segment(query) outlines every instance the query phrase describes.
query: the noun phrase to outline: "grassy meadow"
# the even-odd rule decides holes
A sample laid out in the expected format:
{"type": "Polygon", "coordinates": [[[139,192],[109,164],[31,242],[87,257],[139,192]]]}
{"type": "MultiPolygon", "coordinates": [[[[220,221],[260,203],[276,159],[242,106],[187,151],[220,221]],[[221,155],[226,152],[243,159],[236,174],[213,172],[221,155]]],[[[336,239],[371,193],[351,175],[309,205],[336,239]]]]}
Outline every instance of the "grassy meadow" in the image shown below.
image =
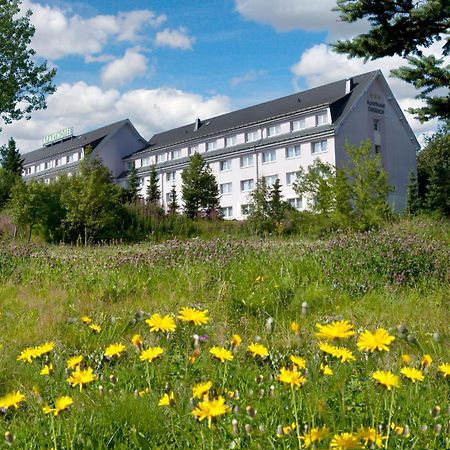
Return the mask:
{"type": "Polygon", "coordinates": [[[232,449],[237,448],[262,449],[441,449],[450,448],[449,368],[450,226],[442,222],[406,219],[373,233],[336,235],[321,241],[236,239],[230,237],[91,248],[3,243],[0,255],[0,448],[25,449],[232,449]]]}

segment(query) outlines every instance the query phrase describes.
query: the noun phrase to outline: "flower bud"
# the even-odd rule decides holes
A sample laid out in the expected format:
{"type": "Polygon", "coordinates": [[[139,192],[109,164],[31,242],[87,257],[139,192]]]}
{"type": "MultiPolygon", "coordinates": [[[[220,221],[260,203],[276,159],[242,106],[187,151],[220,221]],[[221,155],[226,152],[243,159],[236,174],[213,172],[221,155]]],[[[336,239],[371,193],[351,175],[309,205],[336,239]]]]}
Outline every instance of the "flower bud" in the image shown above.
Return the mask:
{"type": "Polygon", "coordinates": [[[422,432],[426,433],[428,431],[428,427],[425,423],[425,425],[423,425],[421,429],[422,431],[422,432]]]}
{"type": "Polygon", "coordinates": [[[272,398],[274,396],[275,392],[275,386],[273,385],[271,385],[269,389],[269,394],[272,398]]]}
{"type": "Polygon", "coordinates": [[[246,433],[249,434],[252,432],[253,428],[251,424],[245,424],[245,427],[244,428],[246,433]]]}
{"type": "Polygon", "coordinates": [[[277,431],[276,433],[278,437],[282,437],[284,434],[282,425],[278,425],[277,427],[277,431]]]}
{"type": "Polygon", "coordinates": [[[308,311],[308,303],[305,301],[304,301],[301,306],[301,315],[303,315],[303,316],[307,315],[308,311]]]}
{"type": "Polygon", "coordinates": [[[437,331],[433,333],[433,339],[435,342],[439,342],[441,338],[440,333],[437,331]]]}
{"type": "Polygon", "coordinates": [[[260,424],[258,428],[259,432],[261,433],[265,433],[266,431],[266,430],[263,424],[260,424]]]}
{"type": "Polygon", "coordinates": [[[433,418],[437,417],[440,413],[441,409],[439,405],[436,405],[431,412],[431,414],[433,418]]]}
{"type": "Polygon", "coordinates": [[[258,343],[262,341],[262,339],[259,335],[255,337],[255,341],[258,343]]]}
{"type": "Polygon", "coordinates": [[[437,425],[436,423],[434,430],[436,434],[440,434],[442,430],[442,425],[438,423],[437,425]]]}
{"type": "Polygon", "coordinates": [[[238,435],[239,433],[239,428],[237,419],[233,419],[232,422],[232,432],[234,435],[238,435]]]}
{"type": "Polygon", "coordinates": [[[12,444],[14,442],[15,438],[13,434],[9,431],[6,431],[4,437],[5,435],[5,440],[10,444],[12,444]]]}
{"type": "Polygon", "coordinates": [[[246,407],[246,412],[249,417],[254,418],[256,414],[256,413],[253,407],[249,405],[249,406],[246,407]]]}
{"type": "Polygon", "coordinates": [[[99,394],[102,395],[104,394],[104,389],[102,385],[100,385],[98,386],[99,394]]]}
{"type": "Polygon", "coordinates": [[[269,335],[270,334],[273,332],[274,326],[274,319],[271,317],[269,317],[266,322],[266,331],[269,335]]]}
{"type": "Polygon", "coordinates": [[[408,425],[407,424],[404,426],[403,433],[403,437],[409,437],[410,435],[410,430],[408,425]]]}
{"type": "Polygon", "coordinates": [[[114,386],[117,382],[117,377],[115,375],[111,374],[109,378],[110,381],[114,386]]]}
{"type": "Polygon", "coordinates": [[[263,375],[259,374],[261,375],[259,375],[255,378],[255,382],[258,384],[261,384],[262,383],[264,379],[263,375]]]}

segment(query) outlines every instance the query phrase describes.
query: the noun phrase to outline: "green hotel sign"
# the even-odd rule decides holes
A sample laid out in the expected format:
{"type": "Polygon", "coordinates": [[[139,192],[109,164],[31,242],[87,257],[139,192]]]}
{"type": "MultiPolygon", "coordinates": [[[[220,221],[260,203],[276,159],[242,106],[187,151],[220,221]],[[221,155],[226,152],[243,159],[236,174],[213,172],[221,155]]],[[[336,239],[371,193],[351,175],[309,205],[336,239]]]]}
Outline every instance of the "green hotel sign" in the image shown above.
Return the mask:
{"type": "Polygon", "coordinates": [[[43,146],[46,146],[51,144],[57,141],[60,141],[73,136],[73,129],[74,128],[70,127],[51,134],[44,137],[43,140],[43,146]]]}

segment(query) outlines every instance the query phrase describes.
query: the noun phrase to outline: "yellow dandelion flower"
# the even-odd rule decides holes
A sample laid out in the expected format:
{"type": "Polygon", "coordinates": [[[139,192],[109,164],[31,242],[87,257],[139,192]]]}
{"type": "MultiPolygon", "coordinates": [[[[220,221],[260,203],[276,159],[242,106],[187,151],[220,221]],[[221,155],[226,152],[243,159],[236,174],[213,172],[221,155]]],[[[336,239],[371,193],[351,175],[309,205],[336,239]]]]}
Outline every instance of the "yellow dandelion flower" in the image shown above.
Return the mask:
{"type": "Polygon", "coordinates": [[[410,380],[414,383],[418,381],[423,381],[424,377],[423,373],[419,370],[414,368],[404,367],[399,372],[405,377],[410,380]]]}
{"type": "Polygon", "coordinates": [[[238,347],[241,345],[242,341],[242,340],[241,336],[237,334],[233,334],[232,338],[231,339],[231,346],[233,349],[238,347]]]}
{"type": "Polygon", "coordinates": [[[54,349],[55,345],[55,343],[53,342],[47,342],[35,348],[36,349],[36,353],[38,357],[46,354],[50,352],[54,349]]]}
{"type": "Polygon", "coordinates": [[[341,450],[348,450],[361,449],[363,448],[357,435],[353,433],[349,433],[345,432],[345,433],[338,434],[334,435],[334,436],[330,444],[330,449],[341,450]]]}
{"type": "Polygon", "coordinates": [[[260,283],[264,282],[265,278],[262,276],[260,275],[256,277],[255,282],[256,283],[260,283]]]}
{"type": "Polygon", "coordinates": [[[211,429],[212,421],[220,416],[231,412],[231,408],[225,404],[225,400],[221,395],[216,399],[203,401],[198,404],[196,408],[191,413],[200,421],[208,418],[208,425],[211,429]]]}
{"type": "Polygon", "coordinates": [[[391,372],[389,371],[384,371],[378,370],[380,371],[377,371],[372,374],[372,378],[378,382],[381,385],[385,387],[390,391],[393,387],[398,388],[400,383],[399,377],[391,372]]]}
{"type": "Polygon", "coordinates": [[[218,359],[223,363],[227,361],[231,361],[234,359],[233,355],[231,351],[222,347],[213,346],[209,351],[210,354],[217,359],[218,359]]]}
{"type": "Polygon", "coordinates": [[[81,319],[82,323],[86,324],[90,324],[92,321],[92,320],[89,316],[85,315],[81,317],[81,319]]]}
{"type": "Polygon", "coordinates": [[[165,393],[161,399],[159,400],[158,405],[159,407],[170,406],[174,404],[175,399],[174,392],[172,391],[169,393],[165,393]]]}
{"type": "Polygon", "coordinates": [[[25,361],[29,363],[31,363],[33,359],[37,357],[38,353],[36,347],[28,347],[21,351],[20,355],[17,358],[18,361],[25,361]]]}
{"type": "Polygon", "coordinates": [[[444,378],[450,378],[450,363],[444,363],[440,365],[439,364],[438,371],[441,372],[443,374],[444,378]]]}
{"type": "Polygon", "coordinates": [[[290,357],[291,362],[298,368],[296,369],[302,369],[306,368],[306,360],[303,358],[298,356],[292,355],[290,357]]]}
{"type": "Polygon", "coordinates": [[[201,399],[208,393],[211,388],[213,384],[212,381],[208,381],[208,382],[196,384],[192,389],[192,398],[197,398],[201,399]]]}
{"type": "Polygon", "coordinates": [[[356,359],[351,351],[344,347],[340,347],[331,345],[325,342],[321,342],[319,345],[320,350],[327,354],[339,359],[343,362],[352,361],[356,359]]]}
{"type": "Polygon", "coordinates": [[[363,351],[367,351],[374,352],[375,350],[382,351],[389,351],[389,346],[395,339],[395,337],[391,335],[383,328],[379,328],[373,333],[367,330],[362,333],[359,337],[357,342],[357,346],[359,350],[363,351]]]}
{"type": "Polygon", "coordinates": [[[43,410],[44,414],[49,414],[53,413],[56,416],[60,415],[61,412],[68,410],[71,405],[73,404],[73,400],[71,397],[67,396],[64,396],[57,398],[55,402],[55,408],[52,408],[47,405],[43,407],[43,410]]]}
{"type": "Polygon", "coordinates": [[[278,380],[293,387],[298,388],[303,386],[306,382],[306,378],[301,375],[301,373],[296,370],[290,370],[285,368],[281,368],[280,373],[277,377],[278,380]]]}
{"type": "Polygon", "coordinates": [[[269,352],[267,348],[263,345],[259,343],[253,343],[249,345],[248,344],[247,351],[251,353],[253,357],[257,357],[258,356],[262,358],[265,358],[269,356],[269,352]]]}
{"type": "Polygon", "coordinates": [[[126,351],[126,348],[124,344],[120,343],[115,343],[110,345],[105,349],[104,356],[109,359],[110,359],[114,357],[120,357],[122,353],[126,351]]]}
{"type": "Polygon", "coordinates": [[[404,354],[402,355],[401,356],[401,361],[403,365],[409,365],[411,363],[412,359],[410,355],[408,354],[404,354]]]}
{"type": "Polygon", "coordinates": [[[158,331],[167,332],[175,332],[176,326],[174,318],[168,315],[162,316],[157,313],[151,316],[150,318],[145,321],[149,326],[151,332],[160,332],[158,331]]]}
{"type": "Polygon", "coordinates": [[[47,376],[51,375],[53,372],[53,365],[52,363],[48,363],[50,364],[46,364],[42,369],[41,368],[40,375],[47,376]]]}
{"type": "Polygon", "coordinates": [[[143,342],[142,338],[139,334],[135,334],[132,338],[131,340],[132,344],[133,345],[140,348],[141,347],[143,342]]]}
{"type": "Polygon", "coordinates": [[[311,432],[303,434],[300,438],[303,441],[305,448],[310,448],[314,442],[320,442],[327,438],[329,433],[329,429],[325,426],[321,427],[323,428],[319,428],[317,427],[311,428],[311,432]]]}
{"type": "Polygon", "coordinates": [[[90,324],[89,327],[94,333],[100,333],[100,332],[102,329],[100,325],[94,324],[90,324]]]}
{"type": "Polygon", "coordinates": [[[432,357],[428,354],[425,354],[422,358],[421,362],[424,368],[425,368],[429,367],[432,363],[433,361],[432,357]]]}
{"type": "Polygon", "coordinates": [[[142,361],[144,361],[151,362],[161,356],[164,352],[164,350],[160,347],[151,347],[141,352],[140,359],[142,361]]]}
{"type": "Polygon", "coordinates": [[[10,408],[13,408],[18,409],[21,403],[25,400],[25,396],[19,391],[15,391],[0,398],[0,409],[4,409],[6,410],[10,408]]]}
{"type": "Polygon", "coordinates": [[[150,391],[150,390],[147,386],[145,389],[138,391],[138,395],[139,397],[143,397],[149,393],[150,391]]]}
{"type": "Polygon", "coordinates": [[[202,325],[208,323],[209,319],[208,315],[208,310],[200,310],[188,307],[184,307],[178,312],[177,318],[183,321],[190,322],[195,325],[202,325]]]}
{"type": "Polygon", "coordinates": [[[317,337],[330,340],[339,339],[344,339],[352,336],[356,333],[353,330],[353,325],[346,320],[336,321],[326,325],[316,324],[316,327],[320,330],[315,333],[317,337]]]}
{"type": "Polygon", "coordinates": [[[297,322],[293,321],[290,326],[291,330],[294,334],[298,335],[300,331],[300,326],[297,322]]]}
{"type": "Polygon", "coordinates": [[[325,364],[321,364],[320,367],[320,373],[321,371],[322,375],[329,376],[333,375],[333,371],[330,366],[329,366],[325,364]]]}
{"type": "Polygon", "coordinates": [[[85,370],[76,370],[67,378],[67,382],[71,384],[72,387],[79,386],[80,388],[80,393],[82,390],[84,385],[88,384],[98,379],[97,375],[93,373],[93,369],[89,367],[85,370]]]}
{"type": "Polygon", "coordinates": [[[373,444],[378,448],[384,448],[383,440],[387,440],[387,436],[384,436],[376,431],[375,428],[368,428],[360,427],[357,432],[359,439],[363,441],[365,446],[369,446],[369,444],[373,444]]]}
{"type": "Polygon", "coordinates": [[[80,366],[80,365],[83,360],[83,355],[77,355],[79,356],[74,356],[69,358],[67,361],[67,368],[70,369],[75,369],[80,366]]]}

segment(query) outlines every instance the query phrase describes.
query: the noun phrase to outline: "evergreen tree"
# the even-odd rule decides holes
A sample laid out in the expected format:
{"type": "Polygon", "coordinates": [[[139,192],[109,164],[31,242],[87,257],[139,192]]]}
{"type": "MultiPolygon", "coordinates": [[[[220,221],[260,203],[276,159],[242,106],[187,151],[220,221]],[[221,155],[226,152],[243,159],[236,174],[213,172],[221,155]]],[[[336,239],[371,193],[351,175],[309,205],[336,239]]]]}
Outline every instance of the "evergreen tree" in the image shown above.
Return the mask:
{"type": "Polygon", "coordinates": [[[269,202],[270,210],[270,217],[275,223],[279,223],[284,219],[285,213],[285,205],[282,199],[281,184],[279,178],[277,178],[274,183],[270,191],[270,198],[269,202]]]}
{"type": "Polygon", "coordinates": [[[158,176],[155,165],[152,165],[150,172],[150,176],[149,183],[147,188],[146,197],[147,203],[154,204],[159,204],[161,200],[161,193],[159,187],[159,183],[158,176]]]}
{"type": "Polygon", "coordinates": [[[31,111],[46,108],[45,96],[55,92],[55,86],[51,83],[56,73],[56,69],[47,69],[46,63],[35,65],[35,51],[29,47],[36,29],[31,25],[30,18],[33,13],[29,10],[24,14],[20,12],[21,0],[0,1],[0,78],[1,82],[0,97],[0,117],[6,124],[24,117],[30,117],[31,111]]]}
{"type": "Polygon", "coordinates": [[[259,178],[254,189],[249,196],[250,213],[247,219],[248,226],[255,232],[258,234],[264,234],[271,233],[274,229],[274,222],[271,216],[271,207],[270,203],[271,197],[271,193],[264,178],[259,178]]]}
{"type": "Polygon", "coordinates": [[[402,79],[423,91],[417,97],[426,101],[426,106],[419,108],[410,108],[409,111],[416,114],[420,121],[426,121],[436,117],[450,124],[450,96],[446,90],[450,84],[450,65],[444,65],[444,57],[450,53],[449,20],[449,0],[424,0],[420,1],[404,0],[337,0],[337,9],[340,13],[341,19],[346,22],[355,22],[361,20],[369,20],[371,28],[368,32],[355,37],[350,40],[339,41],[333,46],[338,53],[345,53],[352,57],[358,57],[366,59],[376,59],[388,56],[398,55],[405,58],[411,64],[392,71],[392,75],[402,79]],[[430,47],[433,43],[442,41],[442,58],[423,55],[422,49],[430,47]],[[444,92],[436,91],[440,88],[444,88],[444,92]]]}
{"type": "Polygon", "coordinates": [[[168,210],[170,214],[175,215],[177,212],[179,207],[178,202],[177,203],[178,198],[175,185],[173,185],[170,194],[170,202],[168,206],[168,210]]]}
{"type": "Polygon", "coordinates": [[[416,174],[412,171],[409,178],[407,198],[407,213],[411,215],[416,215],[420,211],[421,207],[421,201],[419,196],[418,185],[418,180],[416,174]]]}
{"type": "Polygon", "coordinates": [[[17,149],[15,140],[12,138],[10,138],[7,144],[0,147],[0,163],[3,168],[7,171],[13,174],[20,176],[22,175],[23,167],[23,159],[20,154],[19,150],[17,149]]]}
{"type": "Polygon", "coordinates": [[[184,211],[187,216],[194,219],[200,215],[204,215],[211,218],[218,210],[220,202],[219,195],[219,190],[217,182],[209,167],[200,154],[196,153],[191,157],[188,168],[182,172],[182,197],[184,205],[184,211]]]}
{"type": "Polygon", "coordinates": [[[127,190],[127,194],[129,201],[134,202],[136,202],[138,198],[139,180],[137,172],[137,170],[134,164],[132,164],[132,166],[130,170],[127,178],[128,184],[127,190]]]}

